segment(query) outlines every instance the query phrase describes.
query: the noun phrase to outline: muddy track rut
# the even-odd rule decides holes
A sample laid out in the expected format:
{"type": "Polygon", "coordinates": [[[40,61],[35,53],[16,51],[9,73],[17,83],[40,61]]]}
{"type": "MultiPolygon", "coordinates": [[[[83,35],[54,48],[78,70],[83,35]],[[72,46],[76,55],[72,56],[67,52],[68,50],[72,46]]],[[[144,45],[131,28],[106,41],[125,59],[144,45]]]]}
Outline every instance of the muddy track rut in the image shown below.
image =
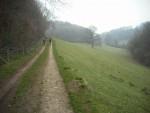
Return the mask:
{"type": "Polygon", "coordinates": [[[9,79],[7,83],[6,82],[0,90],[0,100],[6,95],[15,84],[20,77],[25,73],[25,70],[26,72],[28,68],[29,69],[32,65],[42,53],[44,51],[45,47],[42,47],[42,48],[37,55],[34,55],[36,56],[32,59],[30,59],[32,60],[28,62],[25,66],[20,69],[9,79]]]}

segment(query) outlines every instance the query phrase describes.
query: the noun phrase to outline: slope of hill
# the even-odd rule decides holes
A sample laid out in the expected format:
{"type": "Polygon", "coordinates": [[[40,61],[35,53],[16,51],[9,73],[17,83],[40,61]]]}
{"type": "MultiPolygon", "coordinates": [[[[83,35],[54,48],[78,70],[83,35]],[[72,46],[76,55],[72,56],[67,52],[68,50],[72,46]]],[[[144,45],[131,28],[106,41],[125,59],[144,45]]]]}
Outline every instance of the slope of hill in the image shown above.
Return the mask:
{"type": "Polygon", "coordinates": [[[54,53],[61,73],[63,77],[70,96],[71,102],[73,106],[75,113],[149,113],[150,111],[150,72],[149,68],[147,68],[141,65],[136,63],[125,50],[109,47],[104,47],[91,49],[89,45],[84,45],[72,43],[64,42],[66,41],[55,40],[54,47],[54,53]]]}
{"type": "Polygon", "coordinates": [[[46,33],[48,37],[52,35],[67,41],[76,42],[89,42],[91,37],[91,35],[89,29],[76,25],[65,22],[55,21],[54,23],[54,27],[52,32],[51,27],[48,29],[46,33]]]}

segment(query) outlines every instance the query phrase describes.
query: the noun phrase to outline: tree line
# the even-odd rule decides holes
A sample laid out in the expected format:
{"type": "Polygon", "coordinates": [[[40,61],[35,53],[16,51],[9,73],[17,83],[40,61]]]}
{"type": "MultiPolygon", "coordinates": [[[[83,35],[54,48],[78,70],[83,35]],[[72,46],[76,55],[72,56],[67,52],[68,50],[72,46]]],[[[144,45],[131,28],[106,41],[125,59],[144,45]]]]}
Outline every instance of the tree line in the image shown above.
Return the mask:
{"type": "Polygon", "coordinates": [[[9,48],[13,47],[20,48],[24,47],[25,48],[32,46],[34,44],[40,39],[44,36],[45,31],[48,27],[48,23],[47,18],[43,13],[41,9],[41,6],[37,0],[0,0],[0,48],[4,48],[9,47],[9,48]]]}
{"type": "Polygon", "coordinates": [[[150,22],[146,22],[134,28],[130,27],[123,27],[118,29],[112,30],[112,31],[101,34],[101,35],[104,39],[104,41],[107,45],[119,48],[124,48],[128,49],[133,57],[134,58],[141,63],[143,63],[145,65],[150,66],[150,22]]]}
{"type": "Polygon", "coordinates": [[[90,34],[90,30],[86,28],[76,25],[66,22],[56,21],[53,22],[54,25],[52,29],[50,26],[46,33],[48,37],[52,35],[61,39],[72,42],[87,42],[87,43],[89,42],[91,37],[90,34]]]}
{"type": "Polygon", "coordinates": [[[107,45],[120,48],[127,48],[127,45],[130,40],[134,37],[134,29],[131,27],[120,27],[122,28],[115,29],[108,32],[102,34],[102,36],[104,39],[104,41],[107,45]]]}
{"type": "Polygon", "coordinates": [[[96,45],[101,45],[101,41],[100,34],[96,34],[95,31],[96,31],[96,27],[92,26],[91,26],[88,28],[87,28],[77,25],[66,22],[58,21],[54,21],[52,22],[51,22],[53,26],[49,27],[49,28],[46,32],[47,37],[48,37],[52,36],[57,37],[64,40],[72,42],[86,43],[91,44],[91,47],[94,47],[96,45]]]}
{"type": "Polygon", "coordinates": [[[135,30],[135,34],[133,39],[131,39],[128,45],[128,48],[131,53],[135,59],[147,66],[150,66],[150,22],[145,22],[147,23],[144,23],[136,28],[135,30]]]}

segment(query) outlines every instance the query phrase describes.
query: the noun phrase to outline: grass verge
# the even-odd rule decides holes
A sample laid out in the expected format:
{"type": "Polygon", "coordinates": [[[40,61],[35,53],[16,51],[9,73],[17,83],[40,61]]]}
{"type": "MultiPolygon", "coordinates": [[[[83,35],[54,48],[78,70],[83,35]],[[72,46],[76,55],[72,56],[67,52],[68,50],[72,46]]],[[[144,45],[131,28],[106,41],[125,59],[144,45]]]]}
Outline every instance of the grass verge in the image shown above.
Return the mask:
{"type": "Polygon", "coordinates": [[[31,51],[30,53],[23,55],[21,54],[16,56],[16,58],[12,60],[6,64],[5,64],[1,66],[0,67],[0,86],[9,78],[16,73],[16,71],[24,65],[31,59],[32,59],[40,48],[39,49],[35,51],[31,51]]]}
{"type": "Polygon", "coordinates": [[[19,86],[17,90],[17,96],[21,96],[26,92],[27,92],[28,89],[32,86],[32,82],[33,82],[36,76],[37,78],[39,74],[40,76],[43,72],[43,68],[41,67],[44,67],[48,57],[49,51],[48,53],[49,49],[49,46],[46,46],[45,50],[43,52],[31,67],[29,70],[27,70],[23,76],[20,82],[19,86]]]}
{"type": "Polygon", "coordinates": [[[26,71],[19,82],[18,86],[17,84],[16,93],[14,99],[11,103],[12,107],[10,109],[11,112],[14,113],[18,112],[19,113],[32,113],[39,112],[40,106],[40,101],[41,91],[40,87],[42,83],[42,76],[44,72],[43,70],[44,70],[46,64],[48,59],[49,50],[49,46],[48,44],[43,52],[30,68],[26,71]]]}

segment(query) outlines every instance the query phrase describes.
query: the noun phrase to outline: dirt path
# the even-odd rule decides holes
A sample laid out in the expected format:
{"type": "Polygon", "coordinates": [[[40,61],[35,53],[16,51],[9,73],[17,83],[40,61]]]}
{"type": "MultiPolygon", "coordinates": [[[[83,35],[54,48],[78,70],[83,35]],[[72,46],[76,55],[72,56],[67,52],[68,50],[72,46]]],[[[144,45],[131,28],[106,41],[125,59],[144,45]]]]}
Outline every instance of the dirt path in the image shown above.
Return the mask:
{"type": "Polygon", "coordinates": [[[41,109],[40,113],[73,113],[71,106],[69,104],[68,96],[66,91],[65,88],[63,81],[58,71],[58,70],[53,54],[52,50],[52,46],[51,46],[49,55],[49,59],[47,65],[45,69],[45,74],[43,76],[42,92],[40,93],[42,93],[41,104],[41,109]]]}
{"type": "Polygon", "coordinates": [[[9,81],[5,84],[3,85],[5,86],[0,89],[0,100],[4,97],[15,84],[18,79],[23,75],[25,71],[31,67],[33,63],[34,63],[44,50],[45,48],[44,46],[37,55],[30,61],[22,68],[17,71],[15,75],[11,76],[13,77],[9,79],[11,80],[7,80],[9,81]]]}

